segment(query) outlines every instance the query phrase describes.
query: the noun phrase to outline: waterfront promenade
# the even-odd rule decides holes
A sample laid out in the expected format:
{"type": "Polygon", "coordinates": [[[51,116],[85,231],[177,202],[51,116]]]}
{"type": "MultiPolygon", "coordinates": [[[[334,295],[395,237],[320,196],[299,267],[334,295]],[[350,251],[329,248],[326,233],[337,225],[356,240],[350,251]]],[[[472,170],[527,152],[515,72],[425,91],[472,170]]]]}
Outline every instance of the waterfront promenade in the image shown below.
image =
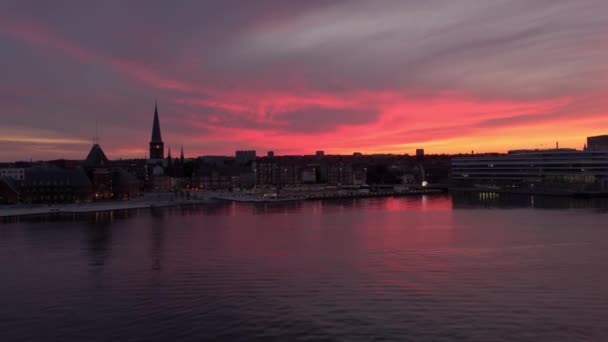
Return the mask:
{"type": "Polygon", "coordinates": [[[212,200],[203,193],[193,195],[190,197],[177,196],[172,193],[149,193],[144,196],[139,198],[128,200],[120,200],[86,203],[46,204],[25,204],[0,206],[0,217],[39,215],[63,213],[79,213],[96,212],[160,207],[178,206],[182,205],[207,203],[212,200]]]}
{"type": "Polygon", "coordinates": [[[426,188],[428,189],[413,189],[402,191],[387,190],[372,192],[342,191],[294,192],[282,192],[269,194],[261,192],[252,193],[240,192],[223,192],[219,191],[195,192],[188,197],[178,196],[173,193],[147,193],[142,197],[130,200],[121,200],[85,203],[51,204],[24,204],[0,206],[0,217],[8,217],[65,213],[70,214],[94,212],[176,206],[210,203],[217,200],[250,203],[274,203],[313,200],[334,199],[403,196],[412,196],[444,193],[442,189],[426,188]]]}
{"type": "Polygon", "coordinates": [[[413,189],[400,191],[390,190],[371,192],[345,191],[326,191],[304,192],[260,193],[249,193],[217,192],[207,195],[212,199],[239,202],[262,203],[269,203],[329,199],[359,198],[382,197],[409,196],[432,194],[439,194],[445,192],[443,189],[427,188],[425,189],[413,189]]]}

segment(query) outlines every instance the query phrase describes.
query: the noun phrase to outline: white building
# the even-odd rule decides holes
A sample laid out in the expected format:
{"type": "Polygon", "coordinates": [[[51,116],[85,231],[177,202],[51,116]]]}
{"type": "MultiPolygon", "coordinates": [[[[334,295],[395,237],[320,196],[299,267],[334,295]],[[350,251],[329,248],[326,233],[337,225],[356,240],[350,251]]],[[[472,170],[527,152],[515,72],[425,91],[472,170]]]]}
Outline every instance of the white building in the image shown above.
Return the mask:
{"type": "Polygon", "coordinates": [[[18,181],[23,181],[25,178],[25,169],[23,168],[3,168],[1,169],[0,170],[0,177],[4,176],[18,181]]]}

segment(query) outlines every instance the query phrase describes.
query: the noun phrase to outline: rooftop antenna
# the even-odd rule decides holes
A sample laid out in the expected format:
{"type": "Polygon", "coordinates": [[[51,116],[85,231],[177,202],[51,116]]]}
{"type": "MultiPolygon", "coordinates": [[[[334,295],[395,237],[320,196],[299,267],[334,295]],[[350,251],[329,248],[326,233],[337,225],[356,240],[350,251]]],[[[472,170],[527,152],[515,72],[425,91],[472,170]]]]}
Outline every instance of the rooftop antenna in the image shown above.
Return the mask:
{"type": "Polygon", "coordinates": [[[99,144],[99,129],[98,120],[96,117],[96,120],[95,135],[93,139],[93,144],[99,144]]]}

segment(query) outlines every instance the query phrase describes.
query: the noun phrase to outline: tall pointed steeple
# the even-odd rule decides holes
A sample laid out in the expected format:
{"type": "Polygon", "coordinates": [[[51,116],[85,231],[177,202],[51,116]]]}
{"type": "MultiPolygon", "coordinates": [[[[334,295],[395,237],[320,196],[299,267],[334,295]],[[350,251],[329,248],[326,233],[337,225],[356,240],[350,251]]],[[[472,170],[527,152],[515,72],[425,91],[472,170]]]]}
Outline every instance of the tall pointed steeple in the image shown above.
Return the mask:
{"type": "Polygon", "coordinates": [[[152,134],[150,144],[149,143],[150,149],[150,159],[164,159],[164,144],[162,140],[159,119],[157,105],[155,101],[154,119],[153,122],[152,134]]]}
{"type": "Polygon", "coordinates": [[[162,142],[162,140],[160,126],[158,114],[157,104],[155,102],[154,118],[153,125],[151,142],[162,142]]]}

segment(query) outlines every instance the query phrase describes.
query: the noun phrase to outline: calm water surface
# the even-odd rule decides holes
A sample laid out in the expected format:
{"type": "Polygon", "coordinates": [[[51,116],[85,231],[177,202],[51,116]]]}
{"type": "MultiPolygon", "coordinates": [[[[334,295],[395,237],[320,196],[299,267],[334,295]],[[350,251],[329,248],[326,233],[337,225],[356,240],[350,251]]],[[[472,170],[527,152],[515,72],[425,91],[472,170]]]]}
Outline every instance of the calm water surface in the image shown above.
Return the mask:
{"type": "Polygon", "coordinates": [[[608,341],[608,204],[604,201],[469,196],[366,199],[265,206],[228,203],[190,208],[130,211],[58,218],[23,219],[0,223],[0,341],[190,341],[211,340],[240,341],[268,340],[295,341],[391,341],[608,341]]]}

